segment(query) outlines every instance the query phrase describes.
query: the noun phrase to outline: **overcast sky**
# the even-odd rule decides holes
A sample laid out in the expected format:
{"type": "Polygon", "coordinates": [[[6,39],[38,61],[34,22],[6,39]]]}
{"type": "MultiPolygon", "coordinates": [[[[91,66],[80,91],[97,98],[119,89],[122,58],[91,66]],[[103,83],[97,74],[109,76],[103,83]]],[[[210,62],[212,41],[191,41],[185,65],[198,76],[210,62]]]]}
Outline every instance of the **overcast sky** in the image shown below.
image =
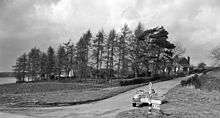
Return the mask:
{"type": "Polygon", "coordinates": [[[170,40],[175,41],[179,41],[187,49],[186,54],[187,56],[191,56],[193,65],[202,62],[210,63],[209,52],[212,48],[220,44],[220,0],[0,0],[0,71],[11,71],[11,66],[15,64],[15,59],[23,53],[28,51],[35,46],[45,50],[50,45],[55,46],[68,40],[71,38],[74,42],[77,42],[82,33],[89,29],[91,29],[94,34],[103,27],[106,32],[113,28],[119,30],[125,22],[128,24],[131,29],[135,28],[138,22],[143,22],[146,28],[150,28],[163,25],[168,31],[170,40]]]}

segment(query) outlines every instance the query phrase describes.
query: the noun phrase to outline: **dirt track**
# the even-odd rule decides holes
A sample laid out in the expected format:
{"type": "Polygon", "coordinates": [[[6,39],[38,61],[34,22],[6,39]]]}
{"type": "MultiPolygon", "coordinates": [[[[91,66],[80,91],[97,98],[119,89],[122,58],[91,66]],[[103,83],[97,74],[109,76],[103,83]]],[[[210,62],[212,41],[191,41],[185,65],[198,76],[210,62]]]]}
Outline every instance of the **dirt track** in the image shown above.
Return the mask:
{"type": "MultiPolygon", "coordinates": [[[[30,109],[26,111],[22,112],[19,112],[19,116],[18,114],[14,114],[4,113],[0,112],[0,118],[51,118],[114,118],[116,114],[120,112],[132,109],[134,109],[131,105],[131,100],[132,96],[137,90],[142,89],[147,89],[147,85],[142,87],[138,88],[121,94],[111,98],[96,102],[88,104],[77,105],[73,106],[58,107],[48,108],[38,108],[30,109]]],[[[159,95],[163,95],[164,94],[170,89],[176,86],[182,80],[188,78],[186,77],[182,77],[184,78],[180,78],[172,80],[153,84],[153,87],[159,95]]]]}

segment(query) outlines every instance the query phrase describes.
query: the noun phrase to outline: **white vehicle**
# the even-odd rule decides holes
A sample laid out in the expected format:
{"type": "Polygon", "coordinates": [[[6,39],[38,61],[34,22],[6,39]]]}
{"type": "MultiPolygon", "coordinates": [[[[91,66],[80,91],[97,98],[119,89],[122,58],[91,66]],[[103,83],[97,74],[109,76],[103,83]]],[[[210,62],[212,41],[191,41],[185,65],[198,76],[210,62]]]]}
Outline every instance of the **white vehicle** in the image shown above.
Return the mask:
{"type": "MultiPolygon", "coordinates": [[[[161,104],[162,104],[163,99],[164,99],[163,97],[159,97],[155,91],[154,90],[153,88],[152,90],[152,84],[150,84],[150,88],[149,91],[139,90],[137,92],[133,97],[132,100],[132,105],[133,107],[140,106],[140,105],[145,104],[150,106],[157,107],[161,104]]],[[[160,108],[155,108],[158,109],[160,108]]]]}
{"type": "Polygon", "coordinates": [[[133,96],[132,101],[132,105],[133,107],[140,106],[143,102],[144,100],[145,102],[145,103],[149,104],[150,102],[148,98],[146,96],[145,92],[142,90],[138,90],[140,91],[136,91],[138,92],[133,96]]]}

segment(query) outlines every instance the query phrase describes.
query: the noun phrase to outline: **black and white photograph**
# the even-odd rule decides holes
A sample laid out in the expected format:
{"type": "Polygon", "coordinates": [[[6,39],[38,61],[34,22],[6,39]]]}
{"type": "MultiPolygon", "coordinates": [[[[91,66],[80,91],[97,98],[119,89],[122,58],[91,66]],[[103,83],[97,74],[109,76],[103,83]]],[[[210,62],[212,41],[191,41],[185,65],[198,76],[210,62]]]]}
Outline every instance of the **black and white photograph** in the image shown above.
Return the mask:
{"type": "Polygon", "coordinates": [[[220,118],[220,0],[0,0],[0,118],[220,118]]]}

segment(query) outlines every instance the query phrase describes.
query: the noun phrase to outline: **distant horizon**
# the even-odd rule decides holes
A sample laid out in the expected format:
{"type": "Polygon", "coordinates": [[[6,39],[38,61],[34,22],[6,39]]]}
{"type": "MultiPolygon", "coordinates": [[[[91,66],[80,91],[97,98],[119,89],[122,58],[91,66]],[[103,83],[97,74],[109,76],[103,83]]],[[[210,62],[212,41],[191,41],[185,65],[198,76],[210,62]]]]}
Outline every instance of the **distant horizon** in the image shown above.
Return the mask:
{"type": "Polygon", "coordinates": [[[10,72],[8,73],[13,73],[13,71],[0,71],[0,73],[5,73],[10,72]]]}

